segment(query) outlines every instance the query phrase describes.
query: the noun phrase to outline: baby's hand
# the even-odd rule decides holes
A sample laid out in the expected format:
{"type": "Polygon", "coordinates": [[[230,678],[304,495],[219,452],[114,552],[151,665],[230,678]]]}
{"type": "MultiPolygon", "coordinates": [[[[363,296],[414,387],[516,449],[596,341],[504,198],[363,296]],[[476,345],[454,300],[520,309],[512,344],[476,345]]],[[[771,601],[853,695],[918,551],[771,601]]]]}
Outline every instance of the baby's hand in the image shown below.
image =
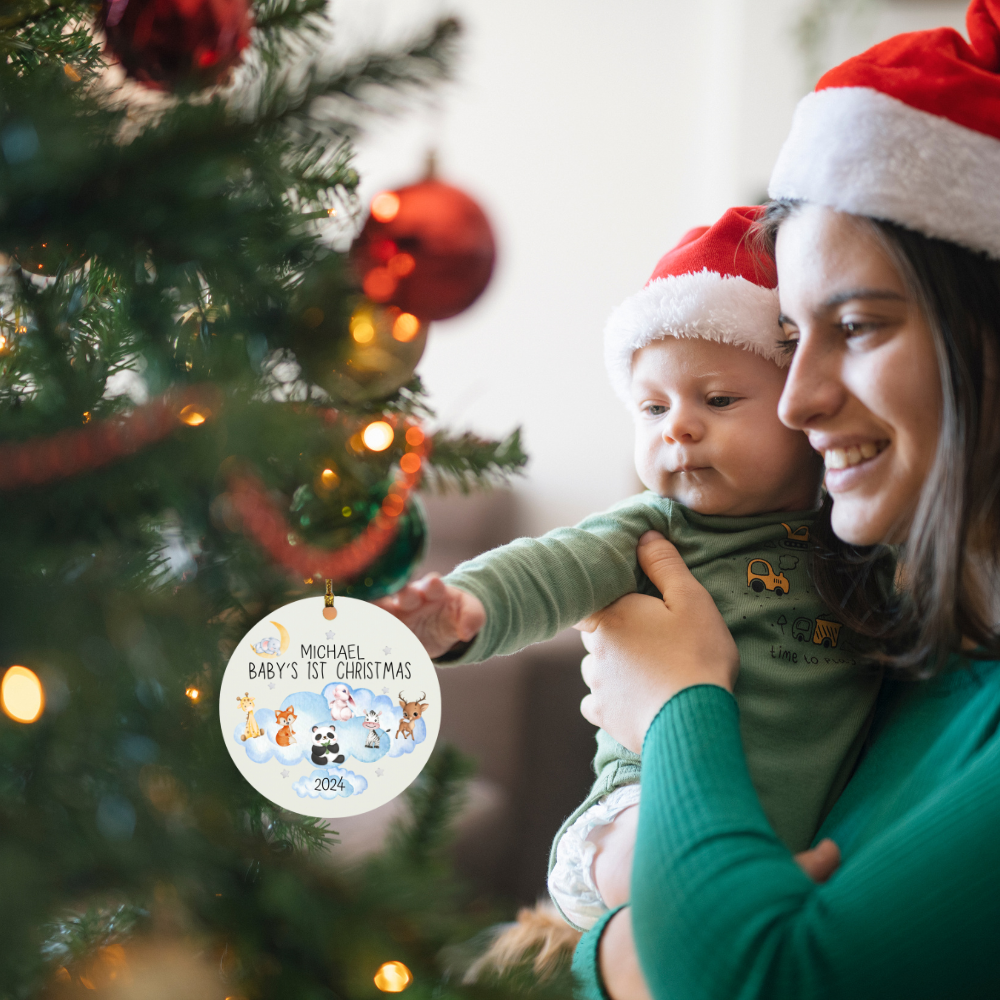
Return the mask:
{"type": "Polygon", "coordinates": [[[413,583],[408,584],[395,594],[373,602],[398,618],[417,635],[432,659],[441,656],[459,642],[472,640],[486,623],[486,611],[478,598],[458,588],[444,584],[438,575],[431,573],[413,583]]]}

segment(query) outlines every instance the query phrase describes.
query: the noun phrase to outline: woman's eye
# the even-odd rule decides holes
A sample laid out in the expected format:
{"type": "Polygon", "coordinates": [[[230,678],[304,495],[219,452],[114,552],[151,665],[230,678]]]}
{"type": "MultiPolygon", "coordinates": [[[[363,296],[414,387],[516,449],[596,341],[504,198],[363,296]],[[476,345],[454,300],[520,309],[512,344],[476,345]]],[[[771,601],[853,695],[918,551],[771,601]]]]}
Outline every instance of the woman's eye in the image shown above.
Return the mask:
{"type": "Polygon", "coordinates": [[[878,324],[870,321],[854,320],[842,320],[840,325],[843,332],[848,336],[858,336],[870,333],[878,328],[878,324]]]}
{"type": "Polygon", "coordinates": [[[789,338],[778,340],[776,345],[781,353],[785,355],[790,355],[794,353],[797,347],[798,342],[798,338],[789,338]]]}
{"type": "Polygon", "coordinates": [[[715,396],[708,399],[708,405],[717,408],[724,408],[736,401],[737,397],[733,396],[715,396]]]}

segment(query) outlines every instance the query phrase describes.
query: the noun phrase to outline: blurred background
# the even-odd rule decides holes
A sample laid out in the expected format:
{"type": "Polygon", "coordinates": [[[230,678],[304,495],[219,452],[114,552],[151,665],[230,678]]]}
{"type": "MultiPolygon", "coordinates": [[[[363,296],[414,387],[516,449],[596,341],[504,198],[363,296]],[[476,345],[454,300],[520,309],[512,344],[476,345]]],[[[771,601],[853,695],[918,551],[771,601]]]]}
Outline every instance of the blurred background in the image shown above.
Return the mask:
{"type": "MultiPolygon", "coordinates": [[[[605,380],[601,334],[607,314],[623,299],[641,288],[659,257],[691,226],[710,223],[729,205],[760,202],[796,104],[828,67],[895,33],[948,25],[963,31],[966,0],[617,0],[449,0],[333,0],[344,47],[399,37],[438,12],[455,12],[464,23],[463,55],[457,79],[416,112],[384,120],[358,143],[362,199],[422,177],[427,151],[436,150],[441,179],[467,190],[484,206],[495,228],[499,250],[493,281],[479,301],[461,317],[436,324],[419,369],[440,418],[452,427],[500,436],[520,424],[531,462],[511,492],[430,499],[431,547],[422,570],[448,571],[456,562],[522,534],[538,534],[608,506],[640,488],[632,466],[630,421],[605,380]]],[[[522,903],[543,893],[550,838],[590,785],[593,730],[580,716],[579,638],[572,632],[511,658],[441,672],[444,712],[441,735],[475,757],[480,765],[461,820],[460,863],[471,878],[522,903]]],[[[340,823],[342,859],[377,847],[390,807],[340,823]]]]}

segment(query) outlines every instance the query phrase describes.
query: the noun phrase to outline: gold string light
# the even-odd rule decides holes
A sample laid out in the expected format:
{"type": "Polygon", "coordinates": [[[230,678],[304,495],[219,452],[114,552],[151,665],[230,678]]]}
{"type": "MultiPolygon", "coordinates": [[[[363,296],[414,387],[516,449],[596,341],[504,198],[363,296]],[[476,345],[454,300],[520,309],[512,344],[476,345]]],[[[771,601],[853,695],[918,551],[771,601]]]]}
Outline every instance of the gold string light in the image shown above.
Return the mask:
{"type": "Polygon", "coordinates": [[[394,437],[393,427],[386,421],[382,420],[372,422],[365,427],[362,433],[362,439],[366,447],[370,450],[376,452],[384,451],[392,444],[394,437]]]}
{"type": "Polygon", "coordinates": [[[374,982],[377,988],[383,992],[399,993],[406,989],[413,981],[412,974],[406,965],[399,961],[389,961],[381,965],[375,975],[374,982]]]}
{"type": "Polygon", "coordinates": [[[15,665],[7,670],[0,684],[0,705],[8,716],[16,721],[24,723],[32,723],[40,717],[44,708],[44,692],[38,676],[25,666],[15,665]]]}

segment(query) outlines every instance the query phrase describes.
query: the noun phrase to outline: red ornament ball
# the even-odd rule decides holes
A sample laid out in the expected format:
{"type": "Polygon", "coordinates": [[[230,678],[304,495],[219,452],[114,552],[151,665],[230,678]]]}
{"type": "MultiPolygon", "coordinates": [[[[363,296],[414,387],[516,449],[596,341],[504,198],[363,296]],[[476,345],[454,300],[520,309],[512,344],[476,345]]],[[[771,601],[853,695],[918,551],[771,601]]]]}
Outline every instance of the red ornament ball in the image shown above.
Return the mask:
{"type": "Polygon", "coordinates": [[[423,320],[443,320],[464,311],[478,298],[490,280],[495,260],[495,242],[490,225],[480,206],[461,190],[431,178],[394,191],[381,193],[372,200],[370,216],[350,253],[365,295],[374,302],[390,304],[423,320]]]}
{"type": "Polygon", "coordinates": [[[252,20],[248,0],[104,0],[97,24],[105,31],[107,48],[122,65],[128,75],[152,89],[171,90],[184,86],[202,87],[224,82],[249,43],[252,20]]]}

